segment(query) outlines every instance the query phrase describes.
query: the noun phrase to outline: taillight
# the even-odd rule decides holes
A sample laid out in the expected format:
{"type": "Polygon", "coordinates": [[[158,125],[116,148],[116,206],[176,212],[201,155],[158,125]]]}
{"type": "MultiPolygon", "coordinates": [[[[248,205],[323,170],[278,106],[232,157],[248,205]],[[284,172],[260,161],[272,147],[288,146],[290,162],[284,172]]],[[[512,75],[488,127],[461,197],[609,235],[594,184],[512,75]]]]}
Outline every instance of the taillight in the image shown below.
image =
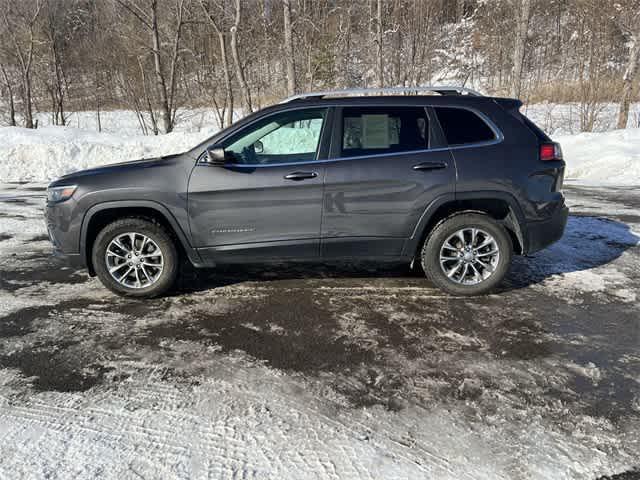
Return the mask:
{"type": "Polygon", "coordinates": [[[562,150],[559,143],[553,142],[555,143],[545,143],[540,145],[540,160],[545,161],[563,160],[562,150]]]}

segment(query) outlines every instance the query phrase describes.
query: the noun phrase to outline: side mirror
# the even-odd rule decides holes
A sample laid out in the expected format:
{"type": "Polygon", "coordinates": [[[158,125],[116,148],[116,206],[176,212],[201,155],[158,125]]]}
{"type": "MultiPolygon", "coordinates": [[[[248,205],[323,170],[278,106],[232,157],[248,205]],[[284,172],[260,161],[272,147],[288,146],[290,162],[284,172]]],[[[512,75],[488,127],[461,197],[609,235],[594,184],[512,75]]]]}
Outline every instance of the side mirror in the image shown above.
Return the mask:
{"type": "Polygon", "coordinates": [[[207,148],[206,153],[204,160],[207,164],[214,166],[224,166],[226,163],[226,154],[224,148],[213,145],[207,148]]]}
{"type": "Polygon", "coordinates": [[[264,151],[264,147],[262,142],[258,140],[254,144],[254,152],[257,154],[262,154],[264,151]]]}

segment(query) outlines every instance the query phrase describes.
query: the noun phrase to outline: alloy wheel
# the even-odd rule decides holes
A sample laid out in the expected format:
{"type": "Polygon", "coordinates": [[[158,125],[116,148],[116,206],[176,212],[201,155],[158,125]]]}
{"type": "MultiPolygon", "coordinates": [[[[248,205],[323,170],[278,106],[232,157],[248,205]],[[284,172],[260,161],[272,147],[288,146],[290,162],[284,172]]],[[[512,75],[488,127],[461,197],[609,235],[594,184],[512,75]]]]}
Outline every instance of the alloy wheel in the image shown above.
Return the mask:
{"type": "Polygon", "coordinates": [[[494,273],[500,259],[500,250],[494,237],[480,228],[466,227],[457,231],[445,240],[440,250],[440,265],[442,270],[451,281],[463,285],[476,285],[486,280],[494,273]]]}
{"type": "Polygon", "coordinates": [[[105,260],[108,272],[119,284],[128,288],[139,289],[149,287],[158,281],[164,269],[164,259],[163,254],[156,242],[146,235],[136,232],[127,232],[117,236],[108,244],[105,254],[105,260]]]}

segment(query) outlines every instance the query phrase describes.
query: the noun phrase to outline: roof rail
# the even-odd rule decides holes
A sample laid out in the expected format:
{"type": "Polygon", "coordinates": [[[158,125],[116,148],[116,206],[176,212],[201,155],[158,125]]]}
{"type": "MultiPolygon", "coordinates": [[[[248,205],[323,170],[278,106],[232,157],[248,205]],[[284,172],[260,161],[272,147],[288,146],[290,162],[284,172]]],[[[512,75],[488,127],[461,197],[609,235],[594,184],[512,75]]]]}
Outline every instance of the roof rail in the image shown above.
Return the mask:
{"type": "Polygon", "coordinates": [[[394,87],[372,88],[361,88],[312,92],[294,95],[287,98],[279,103],[287,103],[296,100],[310,98],[320,98],[330,96],[343,96],[343,97],[355,95],[380,94],[414,94],[430,92],[431,93],[437,93],[441,95],[457,95],[482,96],[482,94],[474,90],[465,87],[449,86],[422,86],[418,87],[394,87]]]}

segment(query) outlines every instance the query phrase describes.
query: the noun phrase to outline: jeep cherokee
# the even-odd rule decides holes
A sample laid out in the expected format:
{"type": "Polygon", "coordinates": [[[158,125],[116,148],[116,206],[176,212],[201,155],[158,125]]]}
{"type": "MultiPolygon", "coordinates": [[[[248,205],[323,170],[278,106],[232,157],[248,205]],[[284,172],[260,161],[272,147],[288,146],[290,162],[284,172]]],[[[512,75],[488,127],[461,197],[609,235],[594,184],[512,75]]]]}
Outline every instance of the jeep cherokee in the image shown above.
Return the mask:
{"type": "Polygon", "coordinates": [[[487,293],[505,277],[513,254],[529,254],[549,245],[562,237],[568,214],[561,191],[565,166],[560,147],[520,112],[520,100],[486,97],[467,89],[451,87],[426,87],[403,89],[368,89],[302,94],[252,114],[182,154],[105,166],[65,175],[48,185],[46,218],[49,236],[56,249],[100,279],[105,286],[117,294],[141,297],[161,295],[173,285],[181,258],[200,268],[242,262],[364,260],[404,262],[421,266],[429,279],[440,288],[457,296],[487,293]]]}

